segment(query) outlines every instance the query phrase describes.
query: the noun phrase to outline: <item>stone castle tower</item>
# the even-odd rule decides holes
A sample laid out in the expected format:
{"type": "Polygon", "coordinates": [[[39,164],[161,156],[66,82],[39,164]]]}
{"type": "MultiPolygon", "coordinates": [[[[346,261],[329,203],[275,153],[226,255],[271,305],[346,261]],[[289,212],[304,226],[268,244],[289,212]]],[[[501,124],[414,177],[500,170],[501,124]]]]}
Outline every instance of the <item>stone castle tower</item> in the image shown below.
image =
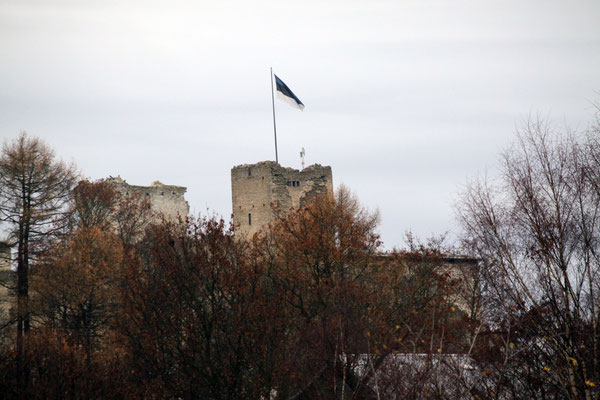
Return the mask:
{"type": "Polygon", "coordinates": [[[271,205],[277,204],[284,211],[302,206],[308,201],[316,196],[327,195],[333,196],[332,167],[317,164],[309,166],[301,171],[290,168],[281,167],[278,163],[271,161],[265,161],[254,164],[246,164],[233,167],[231,173],[233,219],[235,232],[250,238],[263,227],[274,219],[274,215],[271,205]]]}

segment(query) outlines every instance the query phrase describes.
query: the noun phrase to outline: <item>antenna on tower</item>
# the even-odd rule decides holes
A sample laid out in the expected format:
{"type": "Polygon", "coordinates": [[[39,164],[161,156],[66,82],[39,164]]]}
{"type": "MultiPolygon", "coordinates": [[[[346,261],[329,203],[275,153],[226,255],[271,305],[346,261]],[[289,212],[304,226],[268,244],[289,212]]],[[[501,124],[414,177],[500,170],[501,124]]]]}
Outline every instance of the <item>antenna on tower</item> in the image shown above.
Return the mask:
{"type": "Polygon", "coordinates": [[[300,153],[301,161],[302,165],[302,169],[304,169],[305,161],[304,162],[305,151],[304,147],[302,147],[300,153]]]}

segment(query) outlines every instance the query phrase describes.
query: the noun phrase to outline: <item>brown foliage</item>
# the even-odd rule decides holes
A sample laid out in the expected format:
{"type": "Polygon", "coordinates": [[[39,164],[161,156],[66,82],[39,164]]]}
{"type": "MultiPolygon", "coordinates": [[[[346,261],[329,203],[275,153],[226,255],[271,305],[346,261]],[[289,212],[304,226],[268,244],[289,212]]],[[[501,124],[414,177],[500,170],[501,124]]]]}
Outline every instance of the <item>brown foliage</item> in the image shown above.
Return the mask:
{"type": "Polygon", "coordinates": [[[222,220],[203,219],[185,224],[162,224],[147,232],[141,252],[141,262],[130,269],[127,278],[127,285],[124,289],[126,318],[122,319],[120,328],[127,348],[131,355],[136,376],[154,395],[161,396],[191,398],[257,398],[261,394],[268,395],[270,377],[261,366],[264,348],[262,330],[268,318],[264,314],[265,304],[260,285],[260,270],[249,262],[244,243],[234,240],[231,230],[226,228],[222,220]]]}
{"type": "MultiPolygon", "coordinates": [[[[392,371],[389,356],[399,352],[425,352],[430,362],[436,354],[460,348],[466,324],[460,312],[452,309],[456,287],[444,264],[441,253],[430,246],[414,246],[410,251],[383,253],[376,230],[378,215],[367,212],[345,188],[334,198],[319,198],[283,216],[249,243],[234,237],[232,230],[221,220],[210,218],[147,225],[143,207],[132,198],[125,198],[104,182],[82,182],[76,190],[76,223],[72,231],[50,246],[36,269],[32,283],[36,313],[35,326],[26,360],[31,375],[26,392],[42,397],[99,398],[204,398],[208,399],[269,398],[344,398],[365,399],[380,396],[402,397],[425,390],[434,370],[431,362],[418,371],[410,364],[402,371],[420,378],[408,381],[392,371]],[[115,382],[117,388],[102,382],[115,382]]],[[[7,393],[17,393],[10,363],[0,366],[0,376],[5,373],[7,393]]]]}
{"type": "Polygon", "coordinates": [[[129,249],[142,237],[144,230],[153,218],[150,202],[138,193],[125,194],[118,192],[112,184],[104,180],[92,182],[81,180],[74,190],[74,196],[75,226],[87,228],[94,226],[104,230],[115,231],[119,236],[123,244],[129,249]]]}
{"type": "Polygon", "coordinates": [[[73,190],[74,202],[74,208],[77,226],[88,228],[94,226],[104,230],[110,229],[114,221],[114,214],[118,204],[120,195],[110,183],[104,180],[93,182],[82,179],[73,190]]]}
{"type": "Polygon", "coordinates": [[[378,368],[387,356],[395,352],[416,352],[435,353],[462,347],[467,326],[461,313],[452,309],[452,295],[456,294],[456,284],[444,267],[441,253],[427,246],[415,246],[411,251],[383,253],[376,229],[379,215],[366,212],[346,189],[342,188],[335,199],[317,198],[299,210],[291,211],[272,225],[263,236],[255,236],[253,244],[257,257],[264,266],[269,287],[280,296],[287,320],[287,338],[283,345],[286,350],[284,369],[289,371],[289,377],[278,387],[283,393],[301,388],[307,398],[369,398],[375,396],[372,381],[377,376],[379,386],[395,385],[397,376],[384,381],[378,368]]]}
{"type": "MultiPolygon", "coordinates": [[[[330,365],[335,372],[342,359],[341,354],[363,352],[368,348],[364,328],[369,322],[369,316],[372,311],[373,286],[369,284],[371,275],[378,267],[376,253],[381,243],[375,231],[377,216],[368,214],[344,188],[339,192],[336,200],[325,197],[314,200],[301,209],[293,211],[275,223],[263,238],[254,243],[261,251],[271,285],[282,297],[285,302],[289,332],[287,368],[293,376],[289,382],[292,387],[303,387],[317,376],[324,365],[330,365]]],[[[319,392],[334,393],[337,389],[337,385],[333,382],[319,392]]],[[[342,365],[341,381],[347,378],[349,365],[342,365]]],[[[335,381],[339,377],[335,374],[330,378],[335,381]]]]}
{"type": "Polygon", "coordinates": [[[35,294],[34,299],[34,309],[37,316],[36,320],[41,326],[55,330],[72,343],[82,346],[89,358],[100,345],[101,339],[114,324],[114,319],[117,315],[119,294],[118,289],[122,283],[123,255],[122,244],[117,236],[108,232],[104,233],[96,226],[78,229],[69,239],[57,244],[39,264],[34,272],[32,282],[32,290],[35,294]]]}
{"type": "Polygon", "coordinates": [[[50,399],[81,399],[140,398],[128,380],[128,371],[126,363],[115,352],[103,352],[102,356],[90,361],[82,348],[74,344],[56,332],[48,329],[44,329],[27,335],[27,345],[23,357],[29,371],[30,384],[25,387],[19,385],[16,364],[16,352],[5,349],[0,350],[0,391],[3,399],[15,399],[20,398],[45,400],[50,399]]]}
{"type": "Polygon", "coordinates": [[[4,142],[0,160],[0,221],[8,224],[9,241],[16,246],[16,287],[17,363],[20,383],[24,391],[28,380],[28,372],[23,364],[24,350],[24,337],[30,330],[29,282],[30,264],[42,242],[63,229],[68,221],[68,210],[66,205],[71,196],[71,191],[76,179],[75,168],[55,159],[54,152],[39,139],[29,137],[26,133],[22,133],[12,143],[4,142]]]}

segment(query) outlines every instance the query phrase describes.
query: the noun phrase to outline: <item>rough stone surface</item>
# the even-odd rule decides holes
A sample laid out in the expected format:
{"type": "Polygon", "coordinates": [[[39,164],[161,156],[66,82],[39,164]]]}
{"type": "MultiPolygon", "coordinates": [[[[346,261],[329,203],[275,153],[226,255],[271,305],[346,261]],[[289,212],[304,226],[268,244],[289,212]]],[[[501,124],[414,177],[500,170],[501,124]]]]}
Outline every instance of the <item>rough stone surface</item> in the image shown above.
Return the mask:
{"type": "Polygon", "coordinates": [[[168,220],[177,220],[178,217],[185,218],[188,214],[189,210],[189,206],[184,197],[187,188],[179,186],[165,185],[158,181],[153,182],[151,186],[145,186],[129,185],[126,181],[119,177],[110,177],[106,180],[115,186],[117,191],[124,195],[130,195],[135,193],[139,194],[142,198],[147,198],[151,205],[152,211],[158,215],[162,215],[168,220]]]}
{"type": "Polygon", "coordinates": [[[5,242],[0,241],[0,270],[10,269],[10,254],[11,254],[9,245],[5,242]]]}
{"type": "Polygon", "coordinates": [[[0,242],[0,323],[7,317],[10,307],[10,293],[7,287],[11,285],[11,281],[13,277],[13,274],[10,267],[10,261],[11,253],[10,248],[6,242],[0,242]]]}
{"type": "Polygon", "coordinates": [[[449,274],[450,279],[455,280],[458,285],[455,295],[451,297],[451,300],[459,309],[472,318],[479,318],[480,297],[481,295],[479,278],[479,260],[471,257],[462,256],[444,257],[444,266],[449,274]]]}
{"type": "Polygon", "coordinates": [[[278,163],[271,161],[265,161],[254,164],[245,164],[233,167],[231,173],[233,219],[235,232],[246,237],[251,237],[263,227],[272,221],[275,217],[272,206],[277,206],[283,212],[303,206],[307,201],[318,196],[327,195],[333,196],[332,170],[330,166],[312,165],[302,170],[281,167],[278,163]]]}

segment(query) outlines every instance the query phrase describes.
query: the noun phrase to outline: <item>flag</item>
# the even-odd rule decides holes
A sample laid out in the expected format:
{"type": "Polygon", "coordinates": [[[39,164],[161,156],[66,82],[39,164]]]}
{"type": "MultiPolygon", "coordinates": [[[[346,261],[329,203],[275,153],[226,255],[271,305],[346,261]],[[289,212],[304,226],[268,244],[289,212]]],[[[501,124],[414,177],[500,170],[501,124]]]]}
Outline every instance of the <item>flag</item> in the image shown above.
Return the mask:
{"type": "Polygon", "coordinates": [[[303,111],[304,105],[292,91],[288,87],[284,82],[275,75],[274,75],[276,83],[276,89],[278,98],[303,111]]]}

